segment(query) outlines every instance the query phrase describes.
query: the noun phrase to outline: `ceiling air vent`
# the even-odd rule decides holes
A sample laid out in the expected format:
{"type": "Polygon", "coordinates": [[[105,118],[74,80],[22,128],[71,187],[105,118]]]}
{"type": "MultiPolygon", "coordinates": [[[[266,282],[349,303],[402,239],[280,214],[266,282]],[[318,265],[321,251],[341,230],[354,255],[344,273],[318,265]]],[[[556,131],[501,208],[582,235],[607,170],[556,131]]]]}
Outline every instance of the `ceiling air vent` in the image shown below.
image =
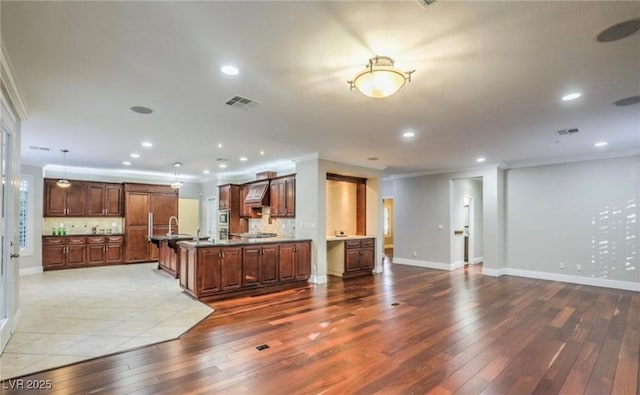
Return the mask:
{"type": "Polygon", "coordinates": [[[640,103],[640,95],[636,95],[638,96],[633,96],[625,98],[618,100],[613,104],[616,106],[627,106],[636,104],[640,103]]]}
{"type": "Polygon", "coordinates": [[[33,150],[50,151],[50,148],[46,147],[30,146],[28,147],[33,150]]]}
{"type": "Polygon", "coordinates": [[[251,99],[239,96],[234,96],[225,103],[228,105],[238,108],[253,108],[260,103],[256,101],[251,99]]]}
{"type": "Polygon", "coordinates": [[[430,5],[434,3],[437,0],[416,0],[421,6],[425,8],[430,5]]]}
{"type": "Polygon", "coordinates": [[[575,128],[571,128],[573,129],[568,129],[558,130],[554,132],[557,136],[562,136],[571,135],[575,134],[579,132],[579,129],[575,128]]]}

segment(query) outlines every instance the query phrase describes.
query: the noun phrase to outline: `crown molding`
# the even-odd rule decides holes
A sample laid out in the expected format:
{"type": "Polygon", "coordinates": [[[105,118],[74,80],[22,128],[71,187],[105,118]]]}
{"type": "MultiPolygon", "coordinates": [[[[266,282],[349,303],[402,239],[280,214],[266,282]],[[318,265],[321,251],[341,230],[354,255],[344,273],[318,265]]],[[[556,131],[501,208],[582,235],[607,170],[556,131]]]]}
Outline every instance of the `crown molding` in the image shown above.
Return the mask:
{"type": "Polygon", "coordinates": [[[29,115],[28,109],[24,100],[23,99],[14,76],[14,74],[8,54],[3,42],[0,42],[0,79],[5,87],[10,100],[16,111],[19,118],[22,120],[28,119],[29,115]]]}

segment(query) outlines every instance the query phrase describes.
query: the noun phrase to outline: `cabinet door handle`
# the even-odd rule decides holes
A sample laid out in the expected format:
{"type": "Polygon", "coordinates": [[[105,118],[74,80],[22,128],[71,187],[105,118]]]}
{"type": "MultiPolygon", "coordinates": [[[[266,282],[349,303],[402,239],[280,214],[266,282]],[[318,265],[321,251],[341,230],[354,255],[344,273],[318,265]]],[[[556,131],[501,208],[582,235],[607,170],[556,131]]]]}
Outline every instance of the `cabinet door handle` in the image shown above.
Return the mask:
{"type": "Polygon", "coordinates": [[[222,250],[221,255],[221,257],[224,258],[224,253],[222,250]]]}

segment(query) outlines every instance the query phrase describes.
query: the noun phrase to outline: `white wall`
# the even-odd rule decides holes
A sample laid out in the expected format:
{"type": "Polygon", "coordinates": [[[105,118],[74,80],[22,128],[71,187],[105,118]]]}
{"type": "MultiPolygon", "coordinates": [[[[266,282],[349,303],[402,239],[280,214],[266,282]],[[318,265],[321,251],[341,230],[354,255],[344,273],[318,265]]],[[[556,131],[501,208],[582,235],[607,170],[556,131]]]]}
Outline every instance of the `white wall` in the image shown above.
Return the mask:
{"type": "Polygon", "coordinates": [[[37,166],[31,166],[22,164],[21,169],[21,173],[32,177],[33,185],[32,183],[33,205],[33,255],[25,255],[21,254],[20,261],[20,269],[23,274],[42,270],[42,247],[43,205],[43,177],[42,168],[37,166]]]}
{"type": "Polygon", "coordinates": [[[450,202],[454,192],[451,180],[457,179],[482,177],[482,236],[483,272],[496,275],[498,269],[504,267],[504,258],[502,243],[504,231],[502,196],[504,187],[503,170],[496,167],[486,167],[464,172],[420,176],[395,179],[393,188],[395,213],[394,224],[394,262],[450,270],[454,268],[454,256],[452,238],[454,238],[452,226],[452,206],[450,202]],[[439,229],[440,224],[443,229],[439,229]]]}
{"type": "Polygon", "coordinates": [[[640,252],[639,220],[640,188],[640,156],[629,157],[507,170],[506,214],[508,235],[506,246],[508,267],[512,269],[633,282],[640,282],[639,256],[640,252]],[[565,270],[560,268],[561,263],[565,264],[565,270]],[[582,270],[577,270],[577,265],[582,265],[582,270]]]}

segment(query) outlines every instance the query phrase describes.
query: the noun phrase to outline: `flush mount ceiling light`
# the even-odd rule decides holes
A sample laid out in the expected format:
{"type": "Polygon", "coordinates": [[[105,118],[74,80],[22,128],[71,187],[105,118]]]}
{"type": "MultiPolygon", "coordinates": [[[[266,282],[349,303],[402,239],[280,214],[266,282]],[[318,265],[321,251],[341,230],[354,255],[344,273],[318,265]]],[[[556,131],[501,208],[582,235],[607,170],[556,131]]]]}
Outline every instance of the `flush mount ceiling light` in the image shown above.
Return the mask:
{"type": "Polygon", "coordinates": [[[394,62],[392,58],[385,56],[377,56],[370,59],[366,69],[358,73],[351,81],[347,81],[351,89],[356,88],[364,95],[374,98],[384,98],[392,95],[405,85],[407,81],[411,82],[411,75],[415,70],[404,72],[394,67],[394,62]]]}
{"type": "Polygon", "coordinates": [[[67,188],[71,186],[70,182],[67,178],[66,155],[69,151],[68,149],[62,149],[60,150],[63,154],[64,175],[65,176],[61,179],[60,179],[56,182],[57,186],[63,188],[67,188]]]}

